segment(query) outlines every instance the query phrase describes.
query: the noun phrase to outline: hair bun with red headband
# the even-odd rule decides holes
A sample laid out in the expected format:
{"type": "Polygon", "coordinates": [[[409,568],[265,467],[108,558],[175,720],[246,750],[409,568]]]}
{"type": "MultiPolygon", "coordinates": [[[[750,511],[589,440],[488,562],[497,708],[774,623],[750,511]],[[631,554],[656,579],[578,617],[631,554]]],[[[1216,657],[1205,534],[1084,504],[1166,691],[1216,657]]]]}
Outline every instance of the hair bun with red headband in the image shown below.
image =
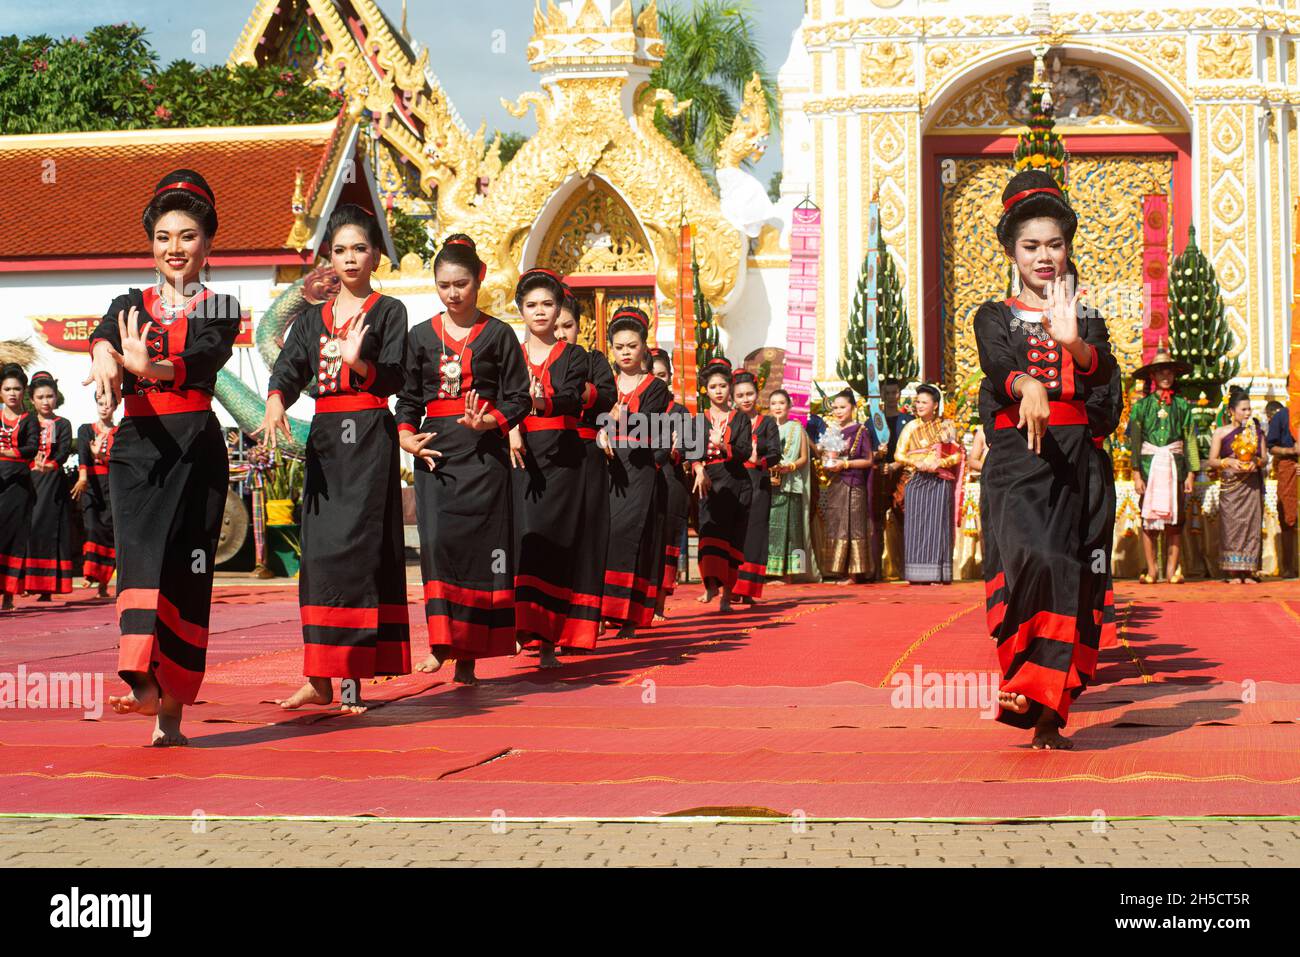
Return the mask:
{"type": "Polygon", "coordinates": [[[160,179],[142,215],[146,233],[151,234],[158,220],[166,213],[178,210],[193,216],[199,220],[209,239],[216,235],[218,222],[214,192],[203,176],[194,170],[177,168],[160,179]]]}
{"type": "Polygon", "coordinates": [[[442,248],[435,258],[435,272],[441,265],[457,265],[477,275],[477,280],[481,285],[486,277],[487,267],[478,255],[476,244],[472,238],[461,232],[449,236],[444,242],[442,248]]]}

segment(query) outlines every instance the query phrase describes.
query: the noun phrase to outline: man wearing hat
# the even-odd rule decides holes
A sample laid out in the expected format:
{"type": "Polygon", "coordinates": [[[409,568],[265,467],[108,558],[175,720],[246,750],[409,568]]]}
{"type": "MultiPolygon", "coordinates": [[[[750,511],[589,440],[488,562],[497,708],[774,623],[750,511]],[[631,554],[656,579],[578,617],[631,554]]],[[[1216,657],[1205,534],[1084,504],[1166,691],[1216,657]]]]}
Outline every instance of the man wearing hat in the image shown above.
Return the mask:
{"type": "Polygon", "coordinates": [[[1182,584],[1184,578],[1179,567],[1181,532],[1185,514],[1185,497],[1191,493],[1195,474],[1200,466],[1191,403],[1175,391],[1176,378],[1190,371],[1189,366],[1171,358],[1167,343],[1161,343],[1152,362],[1134,372],[1135,380],[1149,380],[1148,394],[1134,403],[1130,416],[1130,436],[1135,488],[1142,501],[1143,543],[1147,570],[1139,580],[1144,584],[1155,584],[1159,579],[1155,541],[1162,531],[1166,532],[1166,580],[1171,584],[1182,584]]]}

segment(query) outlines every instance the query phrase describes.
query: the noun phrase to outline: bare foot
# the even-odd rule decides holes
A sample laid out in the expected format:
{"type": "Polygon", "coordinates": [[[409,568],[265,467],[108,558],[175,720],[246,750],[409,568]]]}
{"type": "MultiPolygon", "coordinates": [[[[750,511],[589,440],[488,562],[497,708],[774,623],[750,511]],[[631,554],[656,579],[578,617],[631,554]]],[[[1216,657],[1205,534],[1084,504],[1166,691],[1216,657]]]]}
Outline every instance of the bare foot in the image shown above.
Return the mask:
{"type": "Polygon", "coordinates": [[[625,623],[620,629],[614,640],[630,640],[636,637],[636,627],[630,623],[625,623]]]}
{"type": "Polygon", "coordinates": [[[458,660],[455,667],[454,680],[457,683],[468,686],[473,686],[479,683],[475,673],[475,662],[472,658],[468,660],[458,660]]]}
{"type": "Polygon", "coordinates": [[[706,586],[704,593],[699,596],[696,600],[702,604],[708,604],[715,600],[718,594],[718,589],[706,586]]]}
{"type": "MultiPolygon", "coordinates": [[[[836,585],[841,587],[850,586],[856,583],[854,581],[851,577],[846,577],[836,582],[836,585]]],[[[905,581],[903,584],[907,584],[905,581]]]]}
{"type": "Polygon", "coordinates": [[[85,578],[80,586],[85,589],[89,589],[97,587],[97,582],[89,578],[85,578]]]}
{"type": "Polygon", "coordinates": [[[443,660],[431,653],[423,662],[416,666],[414,670],[419,673],[430,674],[436,673],[442,666],[443,660]]]}
{"type": "Polygon", "coordinates": [[[768,587],[784,587],[788,583],[782,579],[771,579],[766,582],[768,587]]]}
{"type": "Polygon", "coordinates": [[[1235,585],[1241,584],[1241,579],[1236,578],[1232,578],[1227,580],[1227,584],[1235,585]]]}
{"type": "Polygon", "coordinates": [[[46,603],[51,602],[52,598],[51,593],[41,593],[36,600],[37,602],[46,603]]]}
{"type": "Polygon", "coordinates": [[[326,706],[333,702],[333,689],[331,680],[326,678],[308,678],[307,682],[296,692],[287,699],[280,699],[275,702],[285,710],[296,710],[308,704],[326,706]]]}
{"type": "Polygon", "coordinates": [[[653,618],[653,622],[659,624],[664,623],[669,619],[664,614],[660,613],[656,613],[653,618]]]}
{"type": "Polygon", "coordinates": [[[1055,726],[1037,726],[1031,743],[1034,750],[1073,750],[1073,742],[1061,735],[1055,726]]]}
{"type": "Polygon", "coordinates": [[[353,678],[340,680],[340,712],[355,715],[364,714],[368,709],[368,704],[361,699],[361,680],[353,678]]]}
{"type": "Polygon", "coordinates": [[[102,599],[109,597],[109,586],[107,582],[102,582],[98,584],[97,597],[102,599]]]}
{"type": "Polygon", "coordinates": [[[1241,580],[1241,584],[1248,585],[1254,585],[1259,583],[1258,580],[1252,577],[1246,577],[1241,580]]]}
{"type": "Polygon", "coordinates": [[[115,713],[120,714],[136,713],[147,716],[158,715],[161,695],[160,689],[152,675],[142,677],[126,696],[110,696],[109,704],[115,713]]]}
{"type": "Polygon", "coordinates": [[[1017,693],[1001,691],[998,697],[1000,707],[1017,714],[1023,714],[1027,712],[1029,708],[1028,700],[1025,695],[1017,693]]]}
{"type": "Polygon", "coordinates": [[[554,669],[563,667],[563,663],[559,661],[556,652],[556,647],[552,644],[544,644],[541,648],[539,664],[539,668],[544,669],[554,669]]]}
{"type": "Polygon", "coordinates": [[[724,592],[719,608],[719,613],[729,613],[734,611],[733,601],[735,600],[735,596],[729,592],[724,592]]]}
{"type": "Polygon", "coordinates": [[[151,741],[152,747],[183,747],[189,744],[188,738],[182,734],[180,729],[183,706],[178,700],[164,694],[158,710],[155,727],[151,741]]]}
{"type": "Polygon", "coordinates": [[[5,593],[3,599],[2,603],[0,603],[0,611],[12,611],[14,608],[14,595],[10,593],[5,593]]]}

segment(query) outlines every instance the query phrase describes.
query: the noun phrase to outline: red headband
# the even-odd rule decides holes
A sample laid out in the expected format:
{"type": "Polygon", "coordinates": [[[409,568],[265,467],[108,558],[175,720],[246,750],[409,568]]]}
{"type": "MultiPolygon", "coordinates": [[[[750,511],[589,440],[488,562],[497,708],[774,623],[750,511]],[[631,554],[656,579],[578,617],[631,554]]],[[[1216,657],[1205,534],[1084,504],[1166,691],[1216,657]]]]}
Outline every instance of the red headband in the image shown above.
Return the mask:
{"type": "Polygon", "coordinates": [[[211,205],[215,207],[215,201],[213,196],[205,189],[195,184],[187,182],[176,182],[159,187],[155,193],[155,198],[165,192],[178,189],[192,192],[202,197],[211,205]]]}
{"type": "Polygon", "coordinates": [[[627,309],[621,309],[615,313],[611,320],[611,324],[622,318],[632,318],[644,329],[648,332],[648,327],[645,321],[640,315],[627,309]]]}
{"type": "MultiPolygon", "coordinates": [[[[471,240],[464,238],[447,239],[446,245],[461,245],[469,247],[474,253],[476,259],[478,259],[477,251],[475,245],[471,240]]],[[[485,281],[487,270],[487,265],[479,258],[477,282],[481,285],[485,281]]]]}
{"type": "Polygon", "coordinates": [[[521,278],[526,278],[532,275],[538,274],[547,276],[553,279],[558,283],[568,292],[568,288],[559,274],[549,269],[536,267],[525,272],[521,278]]]}
{"type": "Polygon", "coordinates": [[[1055,187],[1039,187],[1022,191],[1015,194],[1004,202],[1004,212],[1009,211],[1016,204],[1020,201],[1034,194],[1043,193],[1051,194],[1061,198],[1063,194],[1060,189],[1055,187]]]}

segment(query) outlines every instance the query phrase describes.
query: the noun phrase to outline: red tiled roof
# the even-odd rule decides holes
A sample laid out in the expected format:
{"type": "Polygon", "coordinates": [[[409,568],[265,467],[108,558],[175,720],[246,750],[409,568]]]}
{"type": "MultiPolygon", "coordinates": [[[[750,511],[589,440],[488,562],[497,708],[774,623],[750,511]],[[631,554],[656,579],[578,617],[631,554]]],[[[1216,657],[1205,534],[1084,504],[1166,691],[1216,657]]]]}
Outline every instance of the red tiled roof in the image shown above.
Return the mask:
{"type": "Polygon", "coordinates": [[[204,176],[214,191],[220,223],[214,253],[283,252],[294,221],[291,205],[297,172],[302,171],[307,196],[320,173],[336,123],[308,125],[250,129],[145,131],[0,138],[0,261],[50,257],[150,255],[140,216],[158,180],[173,168],[193,168],[204,176]]]}

